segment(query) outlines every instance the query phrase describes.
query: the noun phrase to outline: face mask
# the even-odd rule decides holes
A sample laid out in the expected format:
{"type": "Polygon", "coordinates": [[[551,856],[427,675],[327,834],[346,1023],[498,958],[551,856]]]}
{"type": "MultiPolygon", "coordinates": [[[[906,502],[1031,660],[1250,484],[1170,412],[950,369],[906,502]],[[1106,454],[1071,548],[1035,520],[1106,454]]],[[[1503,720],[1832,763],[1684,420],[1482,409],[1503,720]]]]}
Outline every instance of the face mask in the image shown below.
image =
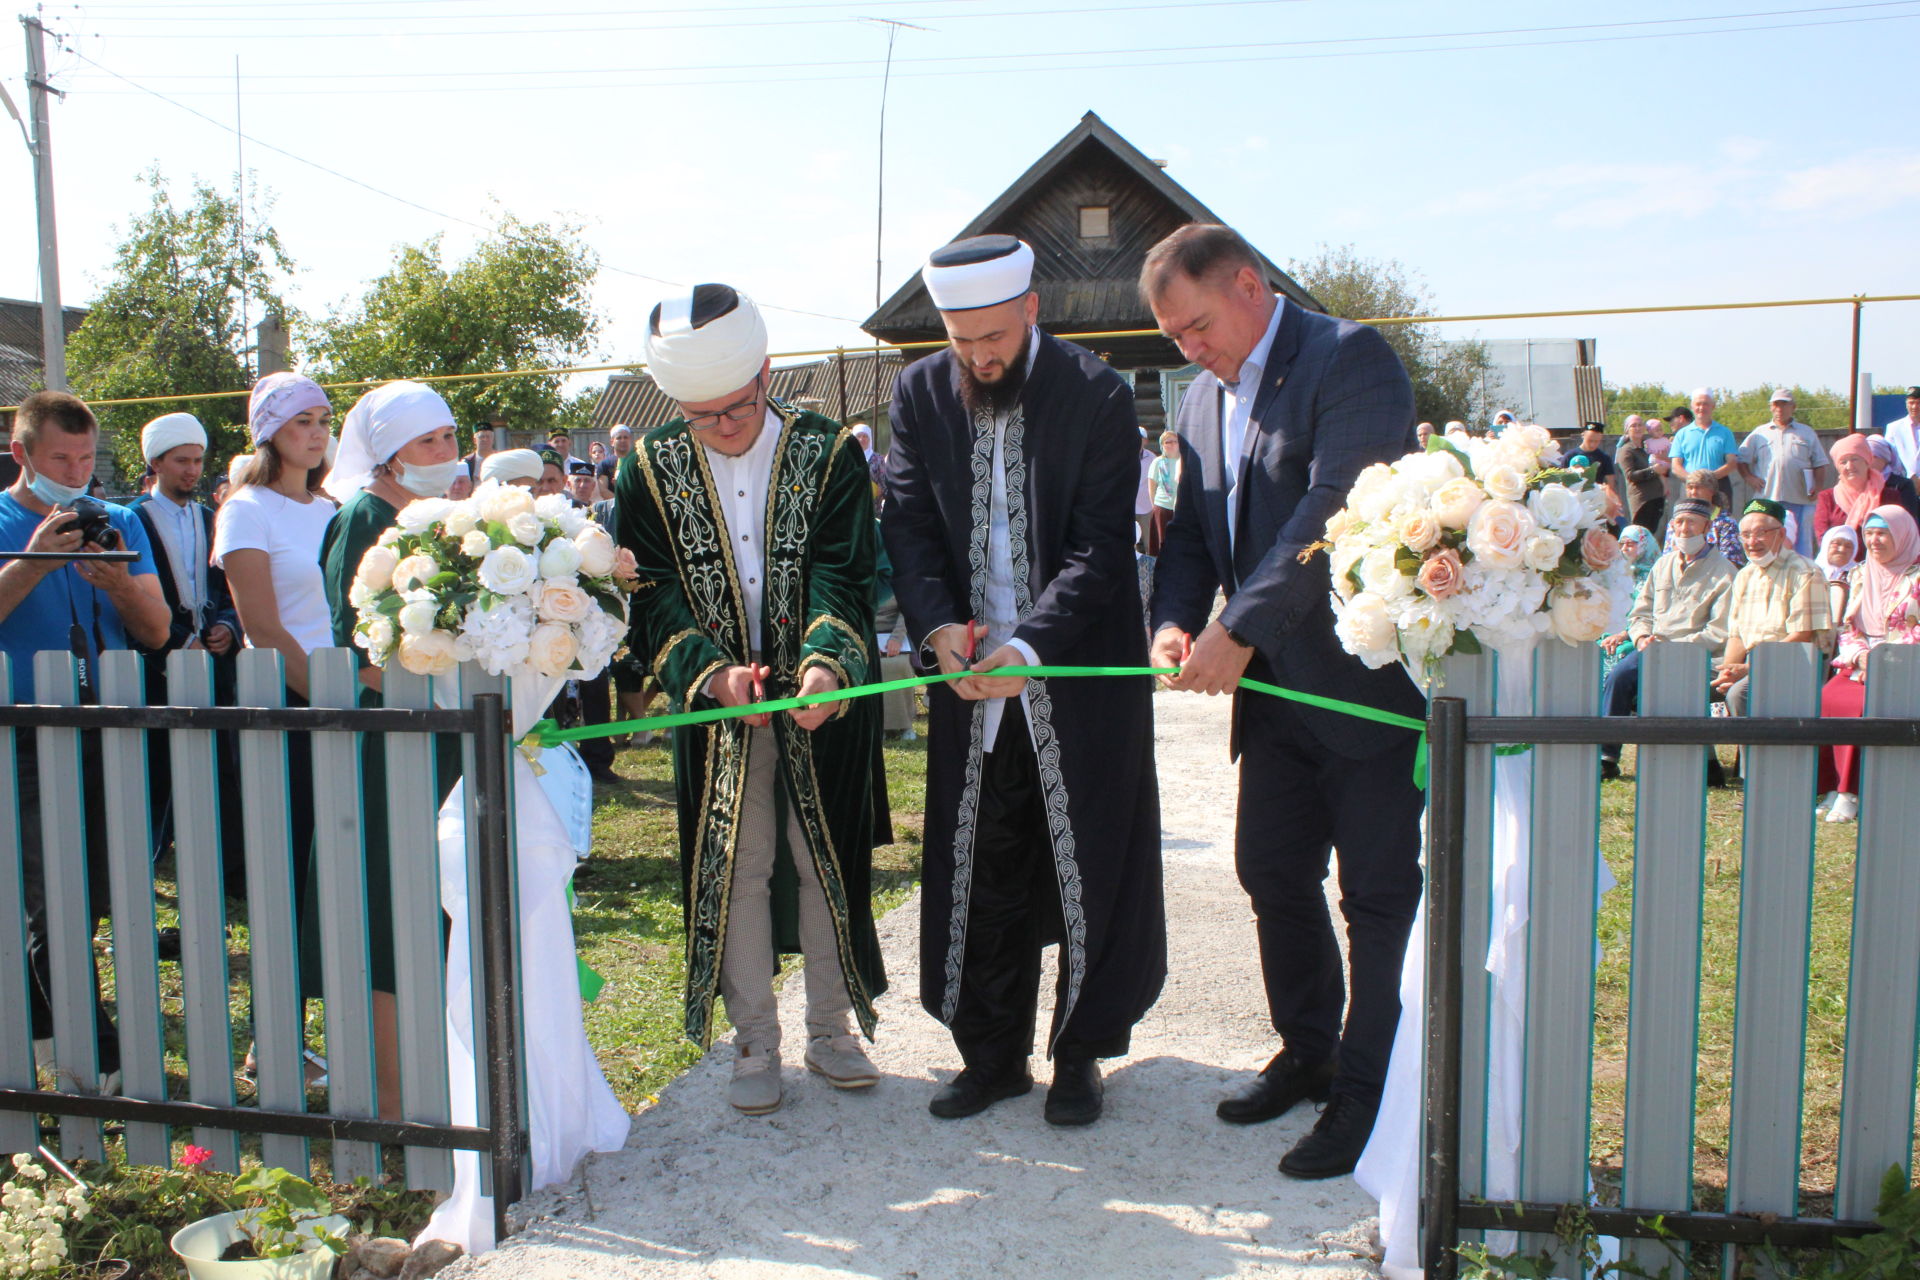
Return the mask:
{"type": "Polygon", "coordinates": [[[441,464],[402,464],[405,469],[395,480],[400,486],[419,497],[440,497],[445,495],[451,486],[454,476],[465,467],[458,458],[441,464]]]}
{"type": "Polygon", "coordinates": [[[1748,559],[1750,564],[1763,569],[1771,565],[1778,557],[1778,551],[1773,551],[1762,554],[1749,552],[1748,559]]]}
{"type": "Polygon", "coordinates": [[[37,498],[50,506],[65,507],[87,492],[85,486],[75,487],[62,484],[41,473],[36,472],[28,483],[28,489],[37,498]]]}
{"type": "Polygon", "coordinates": [[[1682,554],[1690,558],[1699,555],[1707,545],[1707,538],[1702,533],[1679,538],[1677,544],[1678,548],[1682,554]]]}

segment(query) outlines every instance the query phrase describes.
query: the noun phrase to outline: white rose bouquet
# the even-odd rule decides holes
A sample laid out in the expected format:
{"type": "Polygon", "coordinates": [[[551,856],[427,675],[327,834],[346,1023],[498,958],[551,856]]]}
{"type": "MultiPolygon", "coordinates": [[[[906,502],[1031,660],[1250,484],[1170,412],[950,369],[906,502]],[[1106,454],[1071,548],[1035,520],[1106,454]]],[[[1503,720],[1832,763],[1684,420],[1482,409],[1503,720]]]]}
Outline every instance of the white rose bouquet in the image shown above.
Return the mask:
{"type": "Polygon", "coordinates": [[[461,661],[474,660],[495,676],[523,664],[546,676],[594,676],[605,668],[627,633],[628,598],[635,580],[633,560],[590,515],[559,494],[535,499],[527,489],[488,481],[465,500],[423,499],[410,503],[362,559],[348,597],[358,612],[354,641],[380,665],[396,658],[408,672],[449,675],[461,661]]]}
{"type": "Polygon", "coordinates": [[[1610,504],[1592,469],[1572,469],[1550,464],[1551,435],[1538,425],[1520,423],[1497,437],[1454,442],[1435,435],[1423,452],[1366,468],[1356,480],[1344,508],[1328,522],[1323,548],[1330,552],[1336,632],[1344,648],[1373,668],[1402,661],[1423,685],[1430,684],[1440,659],[1449,654],[1525,647],[1546,633],[1572,644],[1594,641],[1623,619],[1631,596],[1632,576],[1607,525],[1610,504]]]}

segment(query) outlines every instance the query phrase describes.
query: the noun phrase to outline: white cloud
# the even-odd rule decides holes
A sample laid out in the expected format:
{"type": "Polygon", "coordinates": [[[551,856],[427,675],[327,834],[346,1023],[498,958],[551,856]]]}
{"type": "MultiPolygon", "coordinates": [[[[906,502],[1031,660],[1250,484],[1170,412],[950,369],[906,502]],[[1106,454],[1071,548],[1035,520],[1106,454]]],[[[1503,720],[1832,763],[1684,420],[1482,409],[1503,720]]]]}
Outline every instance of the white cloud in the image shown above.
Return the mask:
{"type": "Polygon", "coordinates": [[[1825,212],[1873,213],[1920,199],[1920,152],[1875,151],[1783,174],[1768,202],[1776,209],[1795,212],[1825,212]]]}

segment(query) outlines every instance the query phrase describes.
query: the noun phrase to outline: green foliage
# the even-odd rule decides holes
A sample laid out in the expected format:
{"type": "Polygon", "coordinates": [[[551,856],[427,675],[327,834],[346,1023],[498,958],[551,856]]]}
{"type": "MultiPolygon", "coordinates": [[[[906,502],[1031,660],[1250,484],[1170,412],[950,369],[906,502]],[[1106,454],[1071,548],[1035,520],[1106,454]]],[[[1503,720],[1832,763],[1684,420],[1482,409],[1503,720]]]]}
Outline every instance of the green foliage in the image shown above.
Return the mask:
{"type": "MultiPolygon", "coordinates": [[[[590,304],[599,258],[571,225],[525,224],[504,214],[491,234],[462,262],[447,264],[439,236],[397,250],[390,270],[372,282],[357,303],[338,309],[319,325],[318,359],[329,381],[379,380],[540,368],[576,362],[590,355],[600,323],[590,304]]],[[[463,427],[494,419],[520,430],[549,430],[562,412],[578,413],[583,397],[564,400],[561,375],[438,384],[463,427]]]]}
{"type": "MultiPolygon", "coordinates": [[[[1692,388],[1673,389],[1654,382],[1619,385],[1606,384],[1604,391],[1609,427],[1616,431],[1629,413],[1664,416],[1676,406],[1690,406],[1692,388]]],[[[1714,388],[1717,399],[1715,417],[1740,434],[1770,420],[1770,397],[1780,384],[1770,383],[1738,391],[1714,388]]],[[[1846,430],[1850,425],[1849,400],[1844,391],[1788,385],[1787,389],[1795,395],[1797,419],[1819,430],[1846,430]]]]}
{"type": "MultiPolygon", "coordinates": [[[[1736,1250],[1735,1274],[1747,1274],[1740,1266],[1741,1256],[1764,1264],[1758,1274],[1789,1275],[1806,1280],[1909,1280],[1920,1273],[1920,1189],[1910,1188],[1906,1172],[1896,1164],[1883,1175],[1875,1221],[1880,1230],[1861,1237],[1840,1239],[1831,1250],[1785,1252],[1769,1247],[1736,1250]]],[[[1658,1216],[1646,1222],[1669,1250],[1671,1258],[1654,1271],[1630,1259],[1607,1261],[1599,1237],[1585,1213],[1572,1209],[1562,1214],[1556,1230],[1561,1257],[1546,1253],[1492,1255],[1483,1244],[1464,1244],[1456,1249],[1463,1262],[1461,1280],[1543,1280],[1573,1274],[1585,1280],[1605,1280],[1609,1277],[1637,1277],[1643,1280],[1710,1280],[1721,1275],[1717,1248],[1692,1251],[1668,1231],[1658,1216]],[[1577,1269],[1569,1273],[1568,1260],[1577,1261],[1577,1269]]]]}
{"type": "Polygon", "coordinates": [[[565,398],[555,416],[554,426],[574,433],[591,428],[598,401],[604,389],[604,385],[595,385],[587,388],[565,398]]]}
{"type": "MultiPolygon", "coordinates": [[[[196,180],[189,203],[179,206],[157,168],[143,176],[151,194],[148,208],[134,219],[117,253],[109,280],[66,348],[73,391],[88,401],[230,390],[250,384],[247,357],[251,337],[242,321],[243,299],[251,320],[271,312],[293,321],[279,288],[294,267],[261,210],[250,210],[243,222],[238,200],[196,180]]],[[[97,410],[108,447],[124,476],[137,477],[144,467],[137,440],[141,426],[156,417],[175,410],[195,413],[209,430],[208,475],[219,474],[232,454],[250,446],[244,426],[246,400],[239,398],[108,407],[97,410]]]]}
{"type": "Polygon", "coordinates": [[[328,1197],[303,1178],[283,1168],[252,1167],[233,1181],[233,1190],[251,1201],[238,1226],[252,1245],[254,1256],[261,1259],[284,1258],[298,1255],[308,1243],[317,1239],[322,1246],[339,1255],[346,1251],[345,1233],[320,1226],[317,1221],[333,1210],[328,1197]]]}
{"type": "MultiPolygon", "coordinates": [[[[1424,316],[1436,314],[1420,277],[1395,260],[1360,258],[1352,245],[1322,246],[1311,260],[1289,262],[1289,272],[1321,302],[1331,316],[1354,319],[1394,316],[1424,316]]],[[[1416,419],[1440,425],[1450,420],[1483,421],[1486,415],[1480,377],[1489,364],[1483,344],[1475,342],[1446,342],[1429,325],[1395,324],[1378,328],[1401,360],[1414,384],[1416,419]]]]}

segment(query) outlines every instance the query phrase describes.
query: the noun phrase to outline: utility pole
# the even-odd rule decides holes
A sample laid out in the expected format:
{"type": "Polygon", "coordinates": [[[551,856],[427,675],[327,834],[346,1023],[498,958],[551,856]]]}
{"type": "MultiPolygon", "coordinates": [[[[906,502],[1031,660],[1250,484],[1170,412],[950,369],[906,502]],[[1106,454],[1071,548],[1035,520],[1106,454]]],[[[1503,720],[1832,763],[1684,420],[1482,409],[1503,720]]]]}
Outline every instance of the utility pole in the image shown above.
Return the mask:
{"type": "Polygon", "coordinates": [[[879,308],[883,299],[883,261],[885,118],[894,42],[901,27],[922,32],[933,29],[893,19],[866,17],[862,21],[886,26],[888,34],[888,43],[878,117],[877,171],[876,180],[876,247],[875,308],[879,308]]]}
{"type": "Polygon", "coordinates": [[[49,92],[44,45],[45,30],[37,16],[28,15],[20,18],[26,31],[30,127],[28,143],[34,162],[34,182],[38,221],[40,287],[42,315],[44,380],[48,390],[67,391],[64,345],[64,317],[60,294],[48,101],[49,92]]]}

